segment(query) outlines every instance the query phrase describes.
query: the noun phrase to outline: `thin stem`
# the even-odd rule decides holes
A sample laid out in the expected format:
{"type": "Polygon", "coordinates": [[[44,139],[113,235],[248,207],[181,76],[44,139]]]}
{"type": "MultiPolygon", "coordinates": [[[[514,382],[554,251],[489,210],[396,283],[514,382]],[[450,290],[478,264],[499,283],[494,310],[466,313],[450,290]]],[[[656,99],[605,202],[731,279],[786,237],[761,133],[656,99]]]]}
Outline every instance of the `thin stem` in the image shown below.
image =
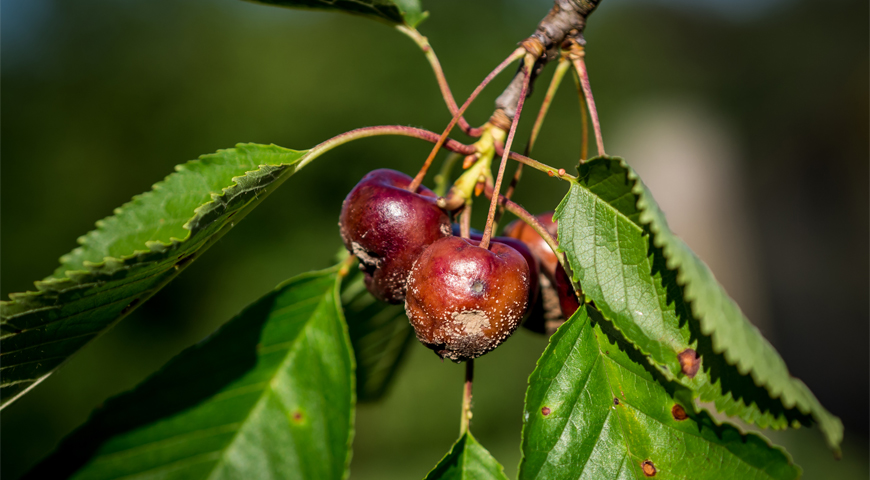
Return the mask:
{"type": "MultiPolygon", "coordinates": [[[[556,255],[560,263],[567,269],[564,253],[559,250],[558,242],[550,233],[544,225],[536,217],[519,205],[499,194],[498,199],[499,204],[503,205],[505,209],[527,224],[541,236],[556,255]]],[[[485,191],[486,196],[491,199],[494,197],[492,189],[488,188],[485,191]]]]}
{"type": "MultiPolygon", "coordinates": [[[[576,181],[576,177],[566,173],[565,169],[557,169],[533,159],[515,152],[511,151],[509,157],[509,158],[548,174],[549,176],[559,178],[559,179],[571,182],[576,181]]],[[[495,149],[497,155],[503,155],[504,151],[504,148],[496,145],[495,149]]]]}
{"type": "MultiPolygon", "coordinates": [[[[422,129],[397,125],[384,125],[380,126],[365,127],[342,133],[323,142],[310,149],[297,168],[301,168],[317,157],[336,147],[357,139],[385,135],[407,136],[417,138],[435,143],[441,140],[437,133],[422,129]]],[[[444,148],[457,153],[467,155],[475,152],[477,148],[472,145],[466,145],[452,139],[447,139],[444,143],[444,148]]]]}
{"type": "Polygon", "coordinates": [[[583,48],[575,43],[573,43],[571,49],[571,59],[578,74],[589,111],[596,139],[599,157],[605,155],[605,153],[599,120],[594,100],[592,93],[587,70],[585,65],[583,48]]]}
{"type": "MultiPolygon", "coordinates": [[[[563,56],[560,59],[550,83],[533,126],[529,140],[524,151],[524,155],[528,156],[532,150],[536,141],[543,123],[553,99],[565,74],[571,66],[571,62],[563,56]]],[[[510,183],[504,195],[507,200],[511,198],[522,176],[523,164],[518,164],[510,183]]],[[[505,210],[502,206],[497,213],[494,222],[498,223],[505,210]]]]}
{"type": "Polygon", "coordinates": [[[571,66],[571,62],[566,57],[561,57],[559,61],[540,108],[534,125],[531,132],[530,138],[525,150],[524,155],[530,155],[538,136],[543,123],[553,99],[565,74],[571,66]]]}
{"type": "Polygon", "coordinates": [[[415,178],[408,188],[409,191],[416,191],[424,177],[435,156],[460,117],[488,83],[511,63],[525,54],[524,48],[518,48],[491,72],[472,93],[452,119],[448,126],[444,131],[415,178]]]}
{"type": "Polygon", "coordinates": [[[474,367],[474,360],[471,359],[465,362],[466,367],[465,376],[465,380],[463,388],[463,394],[461,418],[460,435],[467,433],[469,429],[469,425],[472,415],[471,409],[472,405],[472,391],[474,367]]]}
{"type": "Polygon", "coordinates": [[[588,142],[589,136],[588,119],[588,115],[586,103],[581,83],[576,71],[575,71],[573,76],[577,90],[579,103],[580,107],[582,132],[581,151],[580,159],[582,164],[588,157],[588,142]]]}
{"type": "MultiPolygon", "coordinates": [[[[414,41],[424,53],[434,73],[443,98],[452,116],[456,116],[459,109],[453,96],[439,60],[433,49],[429,43],[428,38],[422,35],[414,28],[399,24],[396,28],[414,41]]],[[[476,137],[480,135],[478,129],[473,129],[467,121],[460,115],[458,119],[458,124],[461,130],[471,136],[476,137]]]]}
{"type": "MultiPolygon", "coordinates": [[[[517,105],[516,113],[513,118],[504,149],[494,188],[495,193],[498,194],[500,190],[507,161],[520,117],[523,106],[529,87],[531,75],[531,70],[536,59],[534,55],[530,54],[526,56],[523,68],[524,72],[524,78],[523,85],[517,105]]],[[[494,220],[498,202],[496,198],[491,202],[486,225],[480,245],[483,249],[488,249],[494,226],[494,220]]]]}

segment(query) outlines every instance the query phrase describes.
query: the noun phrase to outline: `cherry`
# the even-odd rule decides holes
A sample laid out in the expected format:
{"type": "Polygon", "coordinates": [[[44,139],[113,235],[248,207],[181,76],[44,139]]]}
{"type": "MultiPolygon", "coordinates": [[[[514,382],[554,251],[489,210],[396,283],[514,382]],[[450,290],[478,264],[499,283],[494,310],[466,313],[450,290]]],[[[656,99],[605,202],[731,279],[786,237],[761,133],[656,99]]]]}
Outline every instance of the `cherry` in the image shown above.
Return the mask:
{"type": "MultiPolygon", "coordinates": [[[[537,304],[540,289],[539,286],[539,264],[538,260],[525,243],[515,238],[499,236],[491,239],[492,242],[501,243],[511,247],[523,256],[526,261],[530,271],[529,280],[529,305],[533,306],[537,304]]],[[[471,229],[469,233],[469,237],[473,244],[477,246],[482,239],[483,234],[475,229],[471,229]]],[[[454,224],[452,230],[453,236],[460,236],[460,225],[454,224]]],[[[529,315],[533,312],[530,308],[529,315]]]]}
{"type": "Polygon", "coordinates": [[[342,206],[339,225],[342,238],[348,251],[359,258],[361,270],[365,271],[365,283],[368,289],[376,298],[391,303],[400,303],[404,300],[408,274],[414,262],[427,247],[438,239],[451,235],[450,220],[446,212],[436,205],[437,195],[421,186],[416,193],[406,190],[413,179],[401,172],[388,169],[379,169],[368,173],[349,193],[342,206]]]}
{"type": "Polygon", "coordinates": [[[530,268],[523,255],[504,243],[491,242],[489,250],[479,247],[476,241],[453,236],[437,240],[425,250],[415,264],[409,276],[405,310],[419,340],[442,357],[458,362],[478,357],[494,349],[513,333],[530,306],[529,298],[530,268]]]}
{"type": "Polygon", "coordinates": [[[554,286],[558,295],[561,312],[564,319],[570,318],[580,306],[579,300],[576,294],[571,280],[562,265],[558,264],[556,268],[554,286]]]}
{"type": "MultiPolygon", "coordinates": [[[[546,242],[531,226],[520,220],[515,220],[506,226],[504,230],[504,235],[512,238],[516,238],[526,244],[535,256],[539,259],[542,272],[548,276],[552,281],[555,277],[555,273],[556,267],[559,263],[557,256],[546,242]]],[[[554,238],[557,236],[557,222],[553,220],[553,216],[554,212],[546,212],[535,216],[554,238]]]]}

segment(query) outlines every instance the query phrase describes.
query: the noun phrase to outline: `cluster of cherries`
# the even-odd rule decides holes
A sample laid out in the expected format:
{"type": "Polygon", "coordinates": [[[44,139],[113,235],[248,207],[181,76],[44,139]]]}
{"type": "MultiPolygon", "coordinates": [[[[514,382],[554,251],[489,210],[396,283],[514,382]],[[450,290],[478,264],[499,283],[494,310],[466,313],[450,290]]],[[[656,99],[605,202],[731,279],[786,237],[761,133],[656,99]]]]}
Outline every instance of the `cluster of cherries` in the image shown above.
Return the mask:
{"type": "MultiPolygon", "coordinates": [[[[359,259],[368,290],[379,300],[396,304],[405,301],[405,310],[419,340],[442,357],[458,362],[475,358],[493,350],[514,332],[524,318],[526,327],[544,333],[556,318],[567,318],[579,307],[569,279],[553,251],[531,227],[519,221],[510,224],[505,231],[508,237],[494,237],[487,249],[480,246],[482,236],[475,232],[468,239],[457,236],[458,230],[452,226],[450,213],[437,205],[437,194],[422,186],[414,192],[408,190],[413,178],[394,170],[380,169],[368,173],[349,193],[343,204],[339,224],[342,237],[347,250],[359,259]]],[[[550,213],[538,217],[555,237],[556,226],[550,213]]]]}

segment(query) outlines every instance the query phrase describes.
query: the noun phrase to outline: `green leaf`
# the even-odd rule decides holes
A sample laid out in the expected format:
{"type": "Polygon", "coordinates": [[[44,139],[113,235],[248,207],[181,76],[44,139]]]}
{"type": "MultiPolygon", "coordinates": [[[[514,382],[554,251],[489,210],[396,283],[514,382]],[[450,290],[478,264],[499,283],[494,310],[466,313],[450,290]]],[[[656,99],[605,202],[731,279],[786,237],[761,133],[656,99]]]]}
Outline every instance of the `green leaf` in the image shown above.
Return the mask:
{"type": "Polygon", "coordinates": [[[259,3],[284,7],[336,11],[360,15],[388,23],[395,24],[405,24],[411,27],[415,27],[427,17],[429,13],[422,10],[419,0],[247,0],[255,3],[259,3]]]}
{"type": "Polygon", "coordinates": [[[763,427],[786,428],[790,425],[818,423],[830,446],[836,449],[842,439],[842,423],[826,411],[803,383],[790,375],[784,362],[776,351],[746,318],[717,282],[708,268],[669,230],[661,212],[640,179],[620,158],[598,158],[581,165],[579,177],[557,210],[560,244],[586,297],[633,343],[645,354],[667,379],[678,381],[698,393],[703,401],[714,402],[719,411],[763,427]],[[682,373],[677,355],[690,347],[701,356],[701,368],[693,379],[682,373]]]}
{"type": "Polygon", "coordinates": [[[358,273],[345,281],[341,297],[357,367],[356,373],[357,397],[359,402],[373,402],[383,397],[395,376],[410,346],[415,340],[414,331],[401,305],[392,305],[376,300],[365,288],[362,274],[358,273]]]}
{"type": "Polygon", "coordinates": [[[258,300],[204,341],[182,352],[158,372],[131,391],[113,398],[93,413],[88,422],[64,440],[56,451],[29,473],[30,478],[62,478],[97,479],[133,476],[153,478],[218,479],[251,478],[344,479],[350,457],[354,405],[353,362],[347,333],[339,305],[337,268],[297,276],[258,300]]]}
{"type": "Polygon", "coordinates": [[[794,479],[800,476],[800,469],[782,449],[770,445],[763,437],[753,434],[745,435],[729,424],[717,425],[705,411],[694,411],[690,390],[662,377],[631,344],[590,306],[580,309],[555,333],[530,378],[525,403],[520,479],[647,478],[652,473],[658,478],[723,479],[794,479]]]}
{"type": "Polygon", "coordinates": [[[449,452],[425,478],[425,480],[507,480],[502,467],[483,446],[479,444],[470,432],[465,432],[454,444],[449,452]]]}
{"type": "Polygon", "coordinates": [[[71,355],[151,297],[242,219],[269,194],[316,155],[271,145],[241,144],[232,149],[222,150],[176,167],[175,173],[115,211],[115,215],[97,222],[97,229],[78,239],[81,246],[61,258],[61,264],[51,277],[35,282],[37,291],[10,294],[11,301],[0,303],[0,403],[4,407],[44,379],[71,355]]]}

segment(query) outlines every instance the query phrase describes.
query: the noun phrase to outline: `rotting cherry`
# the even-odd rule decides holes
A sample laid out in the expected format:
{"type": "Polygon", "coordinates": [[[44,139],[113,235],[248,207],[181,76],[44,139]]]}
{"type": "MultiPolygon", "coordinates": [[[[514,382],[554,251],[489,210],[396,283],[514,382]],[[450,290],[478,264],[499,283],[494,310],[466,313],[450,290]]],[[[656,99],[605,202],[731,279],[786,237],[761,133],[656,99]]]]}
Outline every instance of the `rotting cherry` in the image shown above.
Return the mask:
{"type": "Polygon", "coordinates": [[[407,190],[413,179],[397,170],[379,169],[368,173],[350,192],[343,203],[339,223],[341,235],[346,248],[360,260],[360,269],[365,272],[365,283],[368,289],[376,298],[391,303],[400,303],[404,300],[408,273],[416,260],[429,245],[451,233],[449,215],[436,205],[437,196],[430,190],[421,186],[416,193],[407,190]]]}
{"type": "Polygon", "coordinates": [[[405,310],[419,340],[441,357],[458,362],[478,357],[494,349],[512,334],[529,308],[529,294],[530,268],[523,255],[504,243],[491,242],[488,249],[482,248],[473,240],[453,236],[437,240],[422,253],[409,274],[405,310]]]}
{"type": "MultiPolygon", "coordinates": [[[[501,236],[491,238],[491,242],[501,243],[511,247],[523,256],[526,261],[530,271],[529,280],[529,305],[534,306],[539,303],[538,299],[540,291],[539,282],[539,262],[537,258],[525,243],[515,238],[501,236]]],[[[478,245],[482,239],[483,235],[480,231],[474,229],[470,229],[469,238],[474,245],[478,245]]],[[[460,236],[460,225],[454,224],[452,230],[453,236],[460,236]]],[[[533,312],[531,307],[528,314],[533,312]]]]}

